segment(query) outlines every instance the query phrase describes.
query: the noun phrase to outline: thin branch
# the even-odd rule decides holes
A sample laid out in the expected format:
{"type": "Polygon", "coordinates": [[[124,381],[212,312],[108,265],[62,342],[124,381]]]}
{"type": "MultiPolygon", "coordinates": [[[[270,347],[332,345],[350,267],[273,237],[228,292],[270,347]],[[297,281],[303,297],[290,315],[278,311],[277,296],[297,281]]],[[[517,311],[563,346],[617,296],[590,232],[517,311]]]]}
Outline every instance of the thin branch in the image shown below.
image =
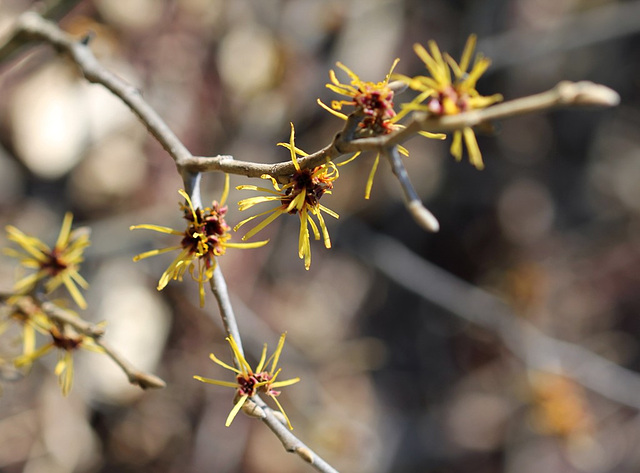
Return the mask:
{"type": "Polygon", "coordinates": [[[276,436],[281,442],[286,451],[297,454],[301,458],[312,466],[318,471],[322,473],[337,473],[337,470],[320,457],[295,436],[282,422],[275,414],[273,410],[268,407],[261,399],[257,404],[264,410],[265,416],[261,419],[276,436]]]}
{"type": "Polygon", "coordinates": [[[140,371],[125,359],[118,354],[107,342],[100,338],[94,338],[95,343],[103,349],[106,355],[110,357],[123,371],[127,376],[131,384],[138,385],[143,389],[154,388],[162,388],[166,387],[166,383],[160,378],[154,375],[140,371]]]}
{"type": "MultiPolygon", "coordinates": [[[[97,60],[88,45],[75,39],[61,30],[53,23],[46,20],[34,12],[28,12],[21,15],[17,22],[13,38],[22,41],[42,41],[50,44],[60,51],[68,54],[80,69],[86,79],[90,82],[102,85],[122,100],[140,119],[148,130],[172,157],[178,166],[184,160],[192,155],[157,113],[142,97],[138,89],[123,80],[103,67],[97,60]]],[[[0,59],[2,51],[0,47],[0,59]]]]}
{"type": "MultiPolygon", "coordinates": [[[[291,160],[286,161],[273,164],[267,164],[236,160],[229,156],[206,157],[193,157],[185,159],[181,164],[190,171],[205,172],[218,171],[237,175],[241,175],[252,178],[258,178],[264,175],[269,175],[275,178],[284,176],[288,176],[294,173],[295,167],[291,160]]],[[[316,152],[304,157],[297,159],[301,168],[309,168],[317,166],[333,160],[345,153],[339,152],[336,146],[335,142],[316,152]]]]}
{"type": "MultiPolygon", "coordinates": [[[[52,303],[53,302],[45,301],[40,304],[40,307],[50,319],[58,323],[68,325],[70,326],[79,333],[87,336],[95,340],[102,337],[105,332],[105,327],[102,325],[95,325],[73,315],[52,303]]],[[[21,301],[17,304],[20,308],[21,301]]]]}
{"type": "MultiPolygon", "coordinates": [[[[213,274],[213,278],[209,281],[212,292],[217,300],[220,314],[226,333],[234,338],[241,353],[244,355],[241,337],[229,295],[225,279],[218,262],[213,274]]],[[[234,357],[234,363],[238,362],[234,357]]]]}
{"type": "Polygon", "coordinates": [[[343,151],[355,151],[376,150],[386,146],[390,146],[401,143],[416,135],[417,131],[440,132],[450,132],[467,127],[471,127],[497,120],[564,107],[611,107],[619,104],[620,98],[618,93],[606,86],[586,81],[575,82],[563,81],[550,90],[537,94],[497,104],[487,108],[475,110],[455,115],[436,117],[423,112],[415,112],[406,127],[391,134],[373,138],[365,138],[346,143],[339,148],[343,151]]]}
{"type": "Polygon", "coordinates": [[[435,217],[423,204],[419,196],[415,190],[410,180],[407,172],[398,150],[397,145],[384,150],[384,154],[387,158],[391,165],[392,169],[402,188],[405,200],[405,205],[416,222],[424,229],[430,232],[437,232],[439,229],[439,222],[435,217]]]}
{"type": "MultiPolygon", "coordinates": [[[[563,81],[550,90],[537,94],[505,102],[486,108],[449,116],[435,117],[422,112],[415,112],[406,127],[390,134],[371,138],[364,138],[348,141],[343,134],[338,134],[332,144],[321,150],[299,160],[301,167],[314,167],[345,154],[361,151],[375,151],[382,152],[386,149],[410,139],[420,131],[437,132],[449,132],[467,127],[472,127],[496,120],[527,114],[546,111],[561,107],[609,107],[617,105],[620,99],[618,93],[606,86],[586,81],[576,82],[563,81]]],[[[294,168],[290,161],[269,165],[230,160],[225,157],[193,157],[184,161],[185,166],[202,172],[215,170],[252,177],[258,177],[264,173],[275,177],[292,174],[294,168]]]]}
{"type": "Polygon", "coordinates": [[[462,319],[495,333],[509,350],[529,367],[544,371],[560,373],[573,379],[582,385],[607,398],[635,409],[640,409],[640,374],[620,366],[578,345],[550,337],[531,324],[513,314],[501,300],[485,291],[467,283],[423,259],[396,240],[373,232],[367,228],[343,240],[359,242],[351,248],[362,260],[375,267],[391,280],[433,304],[462,319]]]}
{"type": "MultiPolygon", "coordinates": [[[[42,17],[51,20],[59,20],[63,17],[83,0],[53,0],[35,5],[34,10],[42,17]]],[[[0,64],[9,61],[14,57],[21,53],[29,47],[36,44],[16,33],[20,28],[16,28],[9,36],[0,47],[0,64]]]]}
{"type": "MultiPolygon", "coordinates": [[[[322,473],[338,473],[335,469],[308,447],[290,431],[259,396],[255,396],[250,400],[258,406],[251,415],[261,419],[282,443],[286,451],[296,454],[309,463],[318,471],[322,473]]],[[[218,263],[215,269],[213,277],[210,281],[211,288],[216,298],[224,326],[228,335],[232,335],[243,355],[242,343],[236,320],[223,274],[218,263]]],[[[239,363],[234,357],[234,364],[239,363]]]]}
{"type": "MultiPolygon", "coordinates": [[[[13,304],[20,311],[25,314],[31,314],[40,309],[52,320],[61,324],[65,324],[70,326],[79,333],[95,339],[104,335],[105,330],[103,326],[92,324],[78,317],[71,314],[63,309],[48,301],[39,301],[32,297],[25,296],[16,300],[13,304]]],[[[9,293],[4,293],[0,296],[0,300],[5,301],[13,295],[9,293]]]]}
{"type": "MultiPolygon", "coordinates": [[[[254,417],[260,418],[282,443],[287,452],[295,453],[321,473],[338,473],[335,469],[308,447],[289,430],[260,397],[256,395],[249,400],[257,407],[249,414],[254,417]]],[[[227,335],[232,335],[241,353],[244,357],[242,341],[225,279],[219,264],[216,264],[210,286],[218,304],[220,315],[227,335]]],[[[200,174],[187,174],[183,177],[194,206],[201,201],[199,186],[200,174]]],[[[234,357],[234,365],[239,368],[239,361],[234,357]]],[[[249,406],[242,409],[247,413],[249,406]]]]}

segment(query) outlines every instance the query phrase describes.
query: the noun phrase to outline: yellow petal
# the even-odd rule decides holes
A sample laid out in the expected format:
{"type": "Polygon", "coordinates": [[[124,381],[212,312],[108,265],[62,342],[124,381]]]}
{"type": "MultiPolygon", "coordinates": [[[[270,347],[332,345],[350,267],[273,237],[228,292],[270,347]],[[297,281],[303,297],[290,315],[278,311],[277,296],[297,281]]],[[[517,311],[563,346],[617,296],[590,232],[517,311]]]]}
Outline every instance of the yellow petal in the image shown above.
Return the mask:
{"type": "Polygon", "coordinates": [[[457,161],[460,161],[462,157],[462,134],[459,130],[455,130],[453,134],[453,140],[450,149],[451,154],[455,157],[457,161]]]}
{"type": "Polygon", "coordinates": [[[274,395],[270,395],[270,396],[274,401],[278,407],[278,408],[284,417],[290,430],[294,430],[287,415],[282,406],[274,395]]]}
{"type": "Polygon", "coordinates": [[[369,199],[376,171],[377,171],[378,165],[380,160],[380,156],[378,152],[375,159],[373,166],[369,174],[366,185],[365,192],[365,199],[369,199]]]}
{"type": "Polygon", "coordinates": [[[282,351],[286,336],[286,332],[283,332],[280,337],[275,352],[274,350],[271,372],[273,373],[276,369],[277,365],[279,361],[280,355],[282,351]]]}
{"type": "Polygon", "coordinates": [[[317,99],[317,103],[323,108],[327,111],[335,116],[344,120],[347,120],[348,116],[347,115],[337,111],[323,103],[320,99],[317,99]]]}
{"type": "Polygon", "coordinates": [[[250,249],[262,247],[266,245],[269,241],[270,240],[264,240],[262,241],[255,242],[239,243],[226,243],[225,242],[224,247],[231,248],[246,249],[250,249]]]}
{"type": "Polygon", "coordinates": [[[282,381],[278,381],[271,384],[272,388],[277,388],[289,386],[295,384],[300,381],[300,377],[295,377],[297,378],[294,378],[282,381]]]}
{"type": "Polygon", "coordinates": [[[229,365],[219,359],[212,353],[210,353],[209,358],[217,364],[227,369],[239,374],[242,372],[236,368],[229,365]]]}
{"type": "Polygon", "coordinates": [[[225,203],[228,196],[229,190],[229,188],[230,178],[228,173],[225,173],[225,181],[222,195],[219,204],[220,206],[224,206],[224,202],[225,203]]]}
{"type": "Polygon", "coordinates": [[[242,406],[246,401],[248,399],[248,395],[244,395],[240,397],[240,398],[234,406],[234,407],[227,417],[225,424],[226,427],[230,426],[235,417],[240,410],[242,406]]]}
{"type": "Polygon", "coordinates": [[[133,261],[136,262],[146,258],[171,251],[173,251],[182,248],[181,246],[173,246],[175,247],[170,247],[159,249],[150,250],[137,255],[133,258],[133,261]]]}
{"type": "Polygon", "coordinates": [[[465,141],[469,155],[470,162],[479,170],[483,169],[484,165],[479,147],[473,129],[469,127],[463,128],[463,133],[465,141]]]}
{"type": "Polygon", "coordinates": [[[169,227],[162,226],[149,224],[141,224],[137,225],[133,225],[129,227],[130,230],[139,229],[147,229],[162,233],[178,235],[182,235],[184,233],[173,229],[169,227]]]}
{"type": "Polygon", "coordinates": [[[238,384],[236,383],[218,380],[202,377],[194,374],[193,378],[199,381],[210,384],[217,385],[225,387],[237,388],[238,384]]]}
{"type": "Polygon", "coordinates": [[[263,346],[263,350],[262,351],[260,360],[256,368],[256,372],[259,373],[262,371],[265,362],[267,349],[267,345],[266,342],[263,346]]]}
{"type": "Polygon", "coordinates": [[[72,212],[67,212],[64,217],[60,232],[58,238],[56,242],[55,248],[61,249],[67,245],[69,237],[71,231],[71,227],[73,218],[72,212]]]}

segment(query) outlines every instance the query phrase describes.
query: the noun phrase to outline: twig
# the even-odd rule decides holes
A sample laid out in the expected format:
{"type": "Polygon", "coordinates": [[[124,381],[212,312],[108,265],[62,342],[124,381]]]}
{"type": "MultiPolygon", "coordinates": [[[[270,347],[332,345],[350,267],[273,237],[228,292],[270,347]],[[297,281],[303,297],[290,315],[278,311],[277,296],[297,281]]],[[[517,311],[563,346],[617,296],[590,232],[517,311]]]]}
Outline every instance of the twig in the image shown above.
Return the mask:
{"type": "Polygon", "coordinates": [[[108,344],[102,338],[94,338],[95,343],[103,349],[106,355],[110,357],[123,371],[127,376],[131,384],[138,385],[143,389],[154,388],[162,388],[166,387],[166,383],[160,378],[151,374],[143,372],[137,369],[130,363],[122,357],[108,344]]]}
{"type": "MultiPolygon", "coordinates": [[[[225,279],[218,262],[213,274],[213,278],[209,281],[212,292],[217,300],[220,314],[226,333],[234,338],[241,353],[244,354],[241,338],[228,291],[225,279]]],[[[238,362],[234,358],[234,363],[238,362]]]]}
{"type": "MultiPolygon", "coordinates": [[[[59,20],[83,0],[52,0],[54,1],[44,2],[40,5],[36,5],[35,9],[41,17],[51,20],[59,20]]],[[[15,32],[5,41],[0,48],[0,64],[10,60],[15,56],[23,51],[29,46],[31,42],[15,32]]]]}
{"type": "MultiPolygon", "coordinates": [[[[56,24],[49,22],[34,12],[26,12],[19,17],[13,37],[25,41],[43,41],[50,44],[60,51],[69,54],[89,82],[101,84],[122,100],[140,119],[148,130],[172,157],[178,166],[186,159],[192,155],[157,113],[142,97],[137,89],[106,69],[98,62],[88,45],[78,41],[58,28],[56,24]]],[[[3,51],[0,47],[0,59],[3,51]]]]}
{"type": "Polygon", "coordinates": [[[105,332],[104,326],[92,324],[78,317],[74,316],[51,302],[45,301],[41,303],[40,307],[50,319],[59,323],[69,325],[79,333],[92,338],[95,340],[103,336],[105,332]]]}
{"type": "MultiPolygon", "coordinates": [[[[416,135],[418,131],[439,132],[449,132],[467,127],[471,127],[496,120],[563,107],[593,106],[598,107],[609,107],[617,105],[620,99],[616,92],[605,86],[586,81],[576,82],[563,81],[550,90],[534,95],[505,102],[486,108],[449,116],[436,117],[420,112],[415,112],[406,127],[390,134],[371,138],[363,138],[350,141],[345,139],[342,134],[338,134],[331,145],[298,161],[302,167],[313,167],[344,154],[362,151],[380,151],[403,142],[416,135]]],[[[275,177],[291,174],[294,168],[290,161],[269,165],[228,160],[223,157],[192,157],[183,162],[184,166],[203,172],[215,170],[252,177],[268,174],[275,177]]]]}
{"type": "MultiPolygon", "coordinates": [[[[199,187],[201,170],[194,164],[192,155],[151,106],[143,100],[138,90],[101,66],[87,45],[76,41],[53,24],[34,13],[29,12],[21,15],[14,32],[13,40],[41,40],[70,55],[88,81],[103,85],[123,101],[140,119],[149,131],[170,155],[174,160],[195,207],[202,207],[199,187]]],[[[322,473],[336,473],[334,469],[312,451],[283,426],[274,414],[260,399],[256,399],[257,403],[264,405],[264,416],[263,420],[282,442],[287,451],[294,452],[322,473]]],[[[228,334],[232,334],[241,348],[241,340],[223,276],[218,265],[210,285],[218,301],[222,318],[228,334]]],[[[229,156],[220,156],[212,161],[219,169],[206,169],[242,174],[249,173],[251,177],[274,173],[274,169],[283,175],[292,173],[294,168],[291,162],[271,166],[271,170],[255,170],[256,166],[251,163],[234,162],[229,156]],[[234,171],[225,171],[225,167],[232,165],[234,171]],[[254,170],[247,171],[244,167],[254,170]]],[[[100,338],[96,337],[95,341],[126,373],[131,383],[139,385],[143,388],[156,387],[164,387],[165,383],[159,378],[139,371],[119,355],[100,338]]],[[[316,157],[323,161],[329,161],[337,154],[333,146],[316,153],[316,157]]],[[[4,48],[0,46],[0,59],[4,48]]]]}
{"type": "Polygon", "coordinates": [[[337,473],[337,470],[335,469],[297,438],[281,421],[267,405],[260,399],[258,405],[264,410],[265,416],[261,419],[276,436],[281,442],[286,451],[296,454],[305,461],[313,466],[318,471],[322,473],[337,473]]]}
{"type": "MultiPolygon", "coordinates": [[[[32,314],[36,311],[41,310],[46,314],[48,318],[61,324],[65,324],[70,326],[79,333],[95,339],[104,335],[105,330],[103,326],[92,324],[78,317],[73,315],[49,301],[38,300],[33,297],[24,296],[16,300],[13,305],[25,314],[32,314]]],[[[6,301],[12,296],[9,294],[1,294],[0,300],[6,301]]]]}
{"type": "Polygon", "coordinates": [[[483,290],[471,285],[426,261],[396,240],[382,235],[375,235],[369,228],[350,238],[344,238],[345,242],[357,241],[358,245],[351,248],[362,259],[376,268],[389,278],[407,290],[444,309],[453,315],[496,333],[508,349],[528,366],[544,371],[556,370],[606,398],[636,409],[640,409],[640,374],[622,367],[580,346],[547,336],[534,326],[511,313],[502,301],[483,290]]]}
{"type": "Polygon", "coordinates": [[[403,142],[416,135],[417,131],[440,132],[449,132],[467,127],[472,127],[496,120],[515,117],[521,115],[545,111],[561,107],[578,107],[582,106],[601,107],[609,107],[616,106],[620,100],[619,94],[606,86],[586,81],[574,82],[562,81],[550,90],[537,94],[497,104],[487,108],[475,110],[455,115],[435,117],[423,112],[415,112],[412,118],[405,128],[391,134],[373,138],[365,138],[352,141],[341,146],[340,150],[349,152],[381,149],[379,147],[390,146],[403,142]]]}
{"type": "MultiPolygon", "coordinates": [[[[309,463],[318,471],[322,473],[338,473],[335,469],[308,447],[289,430],[259,396],[253,396],[250,400],[258,406],[252,416],[260,418],[282,443],[286,451],[296,454],[309,463]]],[[[211,288],[216,298],[226,332],[233,336],[242,353],[242,343],[224,277],[218,263],[214,271],[214,275],[210,282],[211,288]]],[[[239,363],[234,357],[234,364],[239,363]]]]}
{"type": "Polygon", "coordinates": [[[431,232],[437,232],[439,229],[439,222],[435,217],[423,204],[419,196],[415,190],[410,180],[407,172],[399,153],[397,146],[393,146],[384,150],[384,154],[390,163],[393,171],[400,184],[404,194],[405,200],[405,205],[416,222],[424,229],[431,232]]]}

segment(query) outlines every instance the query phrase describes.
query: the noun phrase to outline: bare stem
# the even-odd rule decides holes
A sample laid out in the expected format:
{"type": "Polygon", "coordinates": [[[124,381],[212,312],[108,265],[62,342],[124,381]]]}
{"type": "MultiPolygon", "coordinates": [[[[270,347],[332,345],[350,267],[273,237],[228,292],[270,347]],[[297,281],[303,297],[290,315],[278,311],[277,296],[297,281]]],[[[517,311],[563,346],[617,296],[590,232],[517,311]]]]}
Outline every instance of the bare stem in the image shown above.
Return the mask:
{"type": "Polygon", "coordinates": [[[103,336],[105,332],[105,329],[103,325],[94,325],[78,317],[76,317],[49,301],[41,302],[41,308],[51,320],[63,324],[69,325],[79,333],[92,338],[95,340],[103,336]]]}
{"type": "MultiPolygon", "coordinates": [[[[140,119],[148,130],[172,157],[177,165],[192,155],[152,107],[143,99],[138,89],[123,80],[103,67],[97,60],[88,45],[75,39],[61,30],[53,23],[46,20],[34,12],[28,12],[20,16],[14,31],[14,37],[26,41],[42,41],[50,44],[60,51],[68,54],[76,64],[89,82],[100,84],[109,90],[122,100],[140,119]]],[[[4,49],[0,48],[0,59],[4,49]]]]}
{"type": "Polygon", "coordinates": [[[95,343],[103,349],[106,355],[110,357],[123,371],[127,376],[131,384],[138,385],[143,389],[154,388],[162,388],[166,387],[166,383],[160,378],[154,375],[140,371],[120,355],[108,344],[102,338],[94,338],[95,343]]]}
{"type": "MultiPolygon", "coordinates": [[[[233,337],[236,342],[241,353],[244,355],[243,346],[237,323],[229,295],[225,279],[219,264],[217,264],[213,274],[213,277],[210,281],[210,287],[218,303],[220,314],[225,330],[228,335],[233,337]]],[[[234,357],[234,363],[238,362],[234,357]]]]}
{"type": "Polygon", "coordinates": [[[256,402],[265,411],[265,416],[261,419],[276,436],[281,442],[286,451],[297,454],[301,458],[312,466],[318,471],[324,473],[337,473],[337,470],[335,469],[301,441],[288,429],[268,406],[260,399],[256,402]]]}
{"type": "MultiPolygon", "coordinates": [[[[296,454],[321,473],[338,473],[335,469],[300,440],[289,430],[259,396],[254,396],[251,400],[257,407],[253,416],[260,418],[281,442],[287,451],[296,454]]],[[[244,356],[242,341],[225,279],[219,264],[217,264],[210,282],[210,287],[217,301],[221,318],[227,335],[233,336],[241,354],[244,356]]],[[[186,174],[189,179],[185,179],[185,184],[188,188],[193,203],[200,202],[199,181],[199,174],[195,176],[186,174]]],[[[234,357],[234,363],[239,369],[239,361],[234,357]]]]}
{"type": "Polygon", "coordinates": [[[405,204],[410,213],[416,222],[424,229],[431,232],[437,232],[439,229],[439,222],[435,217],[422,203],[409,178],[407,171],[399,154],[397,146],[393,146],[384,150],[384,154],[390,163],[393,171],[400,184],[403,191],[405,204]]]}

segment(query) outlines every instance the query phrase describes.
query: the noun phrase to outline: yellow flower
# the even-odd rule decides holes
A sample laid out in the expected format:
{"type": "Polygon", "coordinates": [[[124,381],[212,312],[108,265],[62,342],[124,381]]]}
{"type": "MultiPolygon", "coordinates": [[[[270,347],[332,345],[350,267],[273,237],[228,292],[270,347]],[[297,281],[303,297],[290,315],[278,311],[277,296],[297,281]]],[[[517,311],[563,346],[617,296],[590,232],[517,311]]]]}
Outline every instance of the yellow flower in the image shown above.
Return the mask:
{"type": "Polygon", "coordinates": [[[59,358],[54,370],[63,394],[65,396],[69,393],[72,387],[73,377],[73,352],[77,349],[82,348],[99,353],[104,353],[103,349],[95,343],[93,339],[87,336],[77,333],[70,327],[52,325],[48,331],[53,340],[42,346],[36,350],[28,354],[21,356],[14,360],[14,364],[18,367],[30,366],[35,360],[42,357],[54,348],[58,348],[59,358]]]}
{"type": "Polygon", "coordinates": [[[531,372],[529,377],[532,397],[532,406],[531,410],[533,425],[540,433],[557,436],[569,440],[585,439],[591,436],[594,430],[594,418],[583,388],[574,381],[560,374],[540,372],[531,372]]]}
{"type": "MultiPolygon", "coordinates": [[[[351,100],[332,101],[331,108],[318,99],[318,104],[329,112],[345,121],[349,117],[340,111],[344,105],[353,106],[355,113],[360,115],[361,119],[355,134],[355,138],[384,135],[403,127],[396,122],[403,116],[396,114],[393,103],[394,91],[389,84],[390,77],[400,59],[396,59],[393,63],[388,74],[382,82],[375,83],[361,80],[359,76],[340,62],[336,63],[351,79],[351,84],[340,83],[334,71],[330,70],[330,83],[325,84],[327,88],[337,93],[351,98],[351,100]]],[[[365,191],[365,199],[369,199],[374,177],[379,163],[380,155],[377,154],[368,178],[365,191]]],[[[444,139],[446,135],[438,133],[420,132],[420,134],[429,138],[444,139]]],[[[361,154],[359,152],[339,165],[339,166],[349,163],[361,154]]],[[[397,146],[402,155],[408,156],[408,151],[403,146],[397,146]]]]}
{"type": "Polygon", "coordinates": [[[45,281],[44,286],[48,293],[63,285],[65,286],[78,306],[84,309],[87,305],[76,284],[84,289],[88,288],[88,282],[78,273],[80,264],[83,260],[83,250],[90,245],[89,232],[84,228],[71,231],[73,216],[69,211],[65,215],[57,241],[53,249],[37,238],[25,234],[15,227],[10,225],[6,227],[8,239],[18,244],[24,252],[9,248],[5,249],[5,253],[20,260],[20,265],[37,270],[37,272],[24,277],[15,284],[14,289],[17,294],[26,294],[34,290],[40,281],[45,281]]]}
{"type": "Polygon", "coordinates": [[[220,361],[213,353],[209,354],[212,361],[225,368],[236,373],[236,382],[231,382],[207,378],[195,375],[194,379],[206,383],[233,388],[237,390],[234,406],[227,418],[225,425],[229,426],[246,401],[257,394],[262,393],[272,398],[285,418],[289,428],[293,428],[282,406],[276,397],[281,393],[275,389],[295,384],[301,380],[297,377],[282,381],[275,381],[282,369],[277,367],[280,355],[285,341],[286,333],[282,333],[276,349],[270,357],[266,360],[267,345],[264,344],[260,360],[255,370],[253,370],[241,352],[236,342],[232,336],[226,338],[230,345],[239,369],[220,361]],[[271,369],[267,368],[271,362],[271,369]]]}
{"type": "Polygon", "coordinates": [[[333,183],[338,177],[338,170],[332,162],[310,169],[301,169],[296,156],[308,156],[305,152],[295,146],[295,129],[291,123],[290,143],[277,143],[290,150],[291,158],[296,170],[289,178],[289,182],[280,187],[277,181],[269,175],[262,175],[262,179],[271,179],[274,190],[252,185],[241,185],[236,188],[240,190],[252,190],[264,192],[272,195],[254,197],[241,200],[238,204],[240,211],[250,208],[259,203],[277,201],[281,204],[274,208],[245,219],[234,227],[234,231],[253,219],[268,214],[268,216],[246,234],[243,240],[251,237],[260,231],[283,214],[298,214],[300,221],[299,244],[299,257],[304,260],[305,268],[309,270],[311,262],[311,254],[309,230],[310,225],[316,240],[320,239],[321,232],[326,249],[331,247],[330,237],[322,215],[322,211],[335,218],[339,218],[338,214],[319,203],[320,198],[325,194],[330,194],[333,187],[333,183]],[[311,217],[316,216],[318,225],[311,217]]]}
{"type": "MultiPolygon", "coordinates": [[[[447,54],[442,55],[436,43],[432,41],[428,42],[430,53],[422,46],[418,44],[413,45],[415,52],[423,60],[431,77],[419,76],[412,78],[404,76],[394,76],[408,84],[411,88],[420,92],[414,101],[406,105],[399,115],[404,115],[412,110],[425,110],[437,115],[453,115],[475,109],[483,109],[503,99],[499,93],[491,96],[481,96],[476,89],[476,83],[492,62],[480,54],[476,55],[473,65],[468,72],[476,42],[476,36],[472,35],[468,38],[459,64],[447,54]]],[[[462,143],[463,137],[469,154],[470,162],[478,169],[482,169],[484,165],[474,132],[470,126],[454,132],[452,144],[450,150],[453,156],[459,161],[463,155],[462,143]]]]}
{"type": "Polygon", "coordinates": [[[345,105],[354,106],[356,112],[362,114],[363,118],[359,125],[360,136],[375,136],[388,133],[393,131],[396,114],[393,107],[394,92],[389,85],[389,79],[399,59],[395,59],[389,72],[383,81],[378,83],[363,81],[346,66],[339,62],[337,64],[351,79],[351,84],[343,84],[338,80],[334,71],[330,70],[329,74],[331,82],[325,85],[332,91],[351,98],[353,100],[333,100],[330,108],[319,100],[317,101],[321,106],[334,115],[346,120],[347,116],[339,111],[345,105]]]}
{"type": "Polygon", "coordinates": [[[134,257],[134,262],[148,257],[175,250],[181,250],[162,275],[158,283],[157,289],[162,290],[171,279],[182,281],[184,273],[189,270],[191,276],[199,285],[199,292],[200,306],[204,307],[204,283],[211,280],[216,266],[216,257],[225,254],[227,248],[257,248],[265,245],[269,240],[247,243],[233,243],[228,240],[232,237],[229,232],[230,228],[224,218],[228,207],[223,206],[228,188],[228,174],[225,178],[225,188],[223,195],[222,202],[213,201],[212,206],[202,209],[194,207],[188,194],[182,189],[178,191],[185,199],[188,205],[180,204],[187,222],[187,228],[182,231],[163,226],[144,224],[131,226],[129,230],[138,229],[147,229],[183,237],[178,245],[144,252],[134,257]]]}

